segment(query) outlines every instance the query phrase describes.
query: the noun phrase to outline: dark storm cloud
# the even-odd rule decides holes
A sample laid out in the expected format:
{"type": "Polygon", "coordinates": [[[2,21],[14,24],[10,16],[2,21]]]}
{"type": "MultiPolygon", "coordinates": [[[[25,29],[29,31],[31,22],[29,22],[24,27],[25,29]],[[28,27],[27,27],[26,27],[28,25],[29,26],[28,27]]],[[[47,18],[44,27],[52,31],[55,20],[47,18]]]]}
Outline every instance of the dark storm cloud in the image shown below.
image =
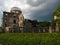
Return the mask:
{"type": "Polygon", "coordinates": [[[42,21],[51,21],[52,19],[52,15],[53,11],[57,8],[58,5],[60,5],[60,0],[38,0],[35,2],[31,0],[28,0],[27,3],[32,6],[31,7],[30,14],[31,12],[30,17],[32,19],[34,19],[42,21]]]}
{"type": "Polygon", "coordinates": [[[38,0],[35,2],[32,0],[27,0],[27,3],[31,5],[32,6],[38,6],[46,1],[47,0],[38,0]]]}

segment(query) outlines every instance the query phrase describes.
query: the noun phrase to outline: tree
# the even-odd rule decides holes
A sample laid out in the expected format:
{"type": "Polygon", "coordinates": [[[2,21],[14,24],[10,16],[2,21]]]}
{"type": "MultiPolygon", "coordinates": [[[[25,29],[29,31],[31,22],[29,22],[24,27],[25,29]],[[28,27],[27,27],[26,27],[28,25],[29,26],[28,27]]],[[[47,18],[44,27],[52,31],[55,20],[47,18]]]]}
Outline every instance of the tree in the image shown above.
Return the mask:
{"type": "Polygon", "coordinates": [[[53,13],[53,15],[55,15],[60,16],[60,5],[53,13]]]}
{"type": "Polygon", "coordinates": [[[53,28],[55,26],[56,22],[60,23],[60,19],[58,19],[54,20],[54,16],[60,17],[60,6],[58,6],[58,7],[53,13],[52,19],[53,17],[52,22],[53,28]]]}
{"type": "Polygon", "coordinates": [[[39,22],[39,27],[48,27],[50,24],[50,22],[46,21],[42,21],[44,22],[39,22]]]}

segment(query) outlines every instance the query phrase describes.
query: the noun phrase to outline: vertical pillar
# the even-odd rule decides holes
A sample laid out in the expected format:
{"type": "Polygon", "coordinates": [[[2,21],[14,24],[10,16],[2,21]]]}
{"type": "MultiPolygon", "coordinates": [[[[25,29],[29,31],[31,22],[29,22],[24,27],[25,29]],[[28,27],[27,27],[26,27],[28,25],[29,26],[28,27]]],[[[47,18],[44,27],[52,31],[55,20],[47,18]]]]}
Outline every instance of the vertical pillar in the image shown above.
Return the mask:
{"type": "Polygon", "coordinates": [[[32,33],[34,33],[34,26],[32,29],[32,33]]]}
{"type": "Polygon", "coordinates": [[[45,28],[43,28],[43,32],[45,32],[45,28]]]}
{"type": "Polygon", "coordinates": [[[23,27],[20,27],[20,28],[21,33],[25,32],[23,31],[23,27]]]}
{"type": "Polygon", "coordinates": [[[4,32],[9,32],[9,27],[6,27],[5,29],[6,31],[4,32]]]}
{"type": "Polygon", "coordinates": [[[49,26],[49,32],[52,33],[52,28],[53,27],[49,26]]]}
{"type": "Polygon", "coordinates": [[[39,32],[42,32],[40,30],[39,28],[39,32]]]}
{"type": "Polygon", "coordinates": [[[59,26],[57,21],[56,24],[56,32],[59,32],[59,26]]]}

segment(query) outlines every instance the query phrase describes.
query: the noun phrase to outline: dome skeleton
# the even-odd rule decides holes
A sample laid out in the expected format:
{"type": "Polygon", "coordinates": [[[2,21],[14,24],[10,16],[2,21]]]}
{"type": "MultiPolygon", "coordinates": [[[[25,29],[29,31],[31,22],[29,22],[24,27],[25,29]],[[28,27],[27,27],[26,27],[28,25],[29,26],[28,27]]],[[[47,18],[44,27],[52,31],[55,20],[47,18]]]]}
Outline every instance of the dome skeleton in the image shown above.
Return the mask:
{"type": "Polygon", "coordinates": [[[14,12],[19,13],[17,12],[21,11],[21,9],[17,7],[12,7],[14,8],[11,8],[10,12],[14,12]]]}
{"type": "Polygon", "coordinates": [[[13,10],[19,10],[20,12],[21,9],[17,7],[15,7],[11,8],[11,12],[13,10]]]}

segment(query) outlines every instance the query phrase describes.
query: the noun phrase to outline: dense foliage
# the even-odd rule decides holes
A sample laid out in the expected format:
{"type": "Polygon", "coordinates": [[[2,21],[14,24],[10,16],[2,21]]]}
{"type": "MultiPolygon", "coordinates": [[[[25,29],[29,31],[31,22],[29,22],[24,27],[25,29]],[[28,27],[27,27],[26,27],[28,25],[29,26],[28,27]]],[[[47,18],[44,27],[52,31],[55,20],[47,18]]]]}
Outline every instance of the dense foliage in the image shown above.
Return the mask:
{"type": "MultiPolygon", "coordinates": [[[[55,15],[59,17],[60,17],[60,6],[53,12],[53,17],[52,15],[53,19],[55,15]]],[[[59,21],[60,19],[58,20],[56,21],[59,21]]],[[[53,20],[54,22],[54,19],[53,20]]]]}
{"type": "Polygon", "coordinates": [[[48,27],[52,24],[51,23],[47,21],[42,21],[44,22],[39,22],[39,27],[48,27]]]}
{"type": "Polygon", "coordinates": [[[60,17],[60,7],[59,5],[53,13],[52,20],[52,24],[54,27],[56,22],[60,23],[60,19],[58,19],[54,20],[54,16],[57,15],[55,16],[60,17]]]}
{"type": "Polygon", "coordinates": [[[53,14],[56,15],[60,16],[60,5],[54,12],[53,14]]]}
{"type": "Polygon", "coordinates": [[[5,45],[60,45],[60,33],[36,33],[38,34],[34,33],[6,33],[4,34],[0,34],[0,44],[5,45]]]}

